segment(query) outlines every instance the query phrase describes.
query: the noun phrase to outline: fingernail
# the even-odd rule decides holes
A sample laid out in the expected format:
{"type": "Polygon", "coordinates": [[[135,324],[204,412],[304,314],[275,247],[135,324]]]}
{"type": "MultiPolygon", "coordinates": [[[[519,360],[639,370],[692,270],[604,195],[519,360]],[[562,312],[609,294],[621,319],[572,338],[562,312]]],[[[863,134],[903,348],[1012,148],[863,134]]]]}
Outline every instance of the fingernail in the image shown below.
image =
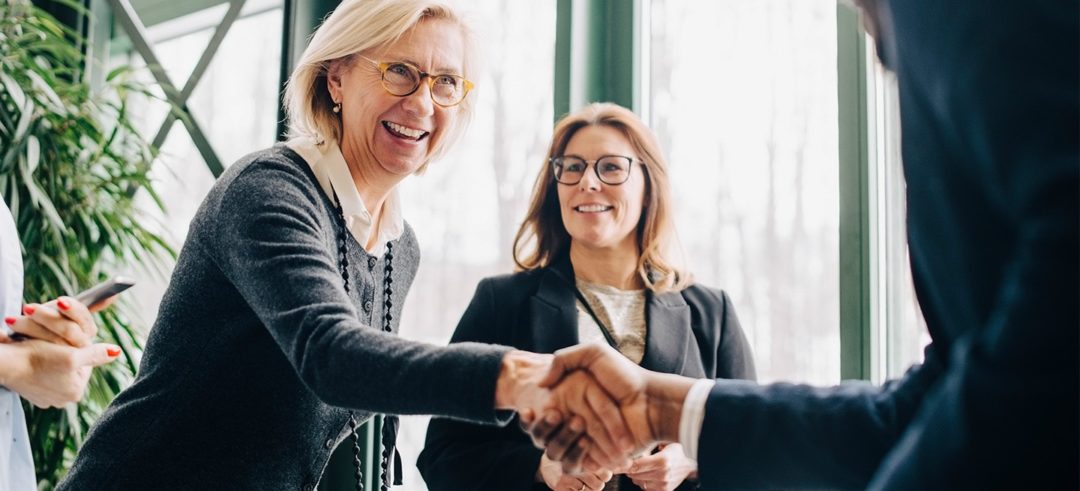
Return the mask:
{"type": "Polygon", "coordinates": [[[62,299],[58,299],[57,302],[58,307],[62,310],[68,310],[70,307],[70,303],[62,299]]]}
{"type": "Polygon", "coordinates": [[[35,311],[36,310],[34,306],[29,304],[25,305],[24,304],[23,311],[26,316],[27,315],[32,315],[35,311]]]}
{"type": "Polygon", "coordinates": [[[108,347],[106,350],[108,356],[113,357],[119,356],[121,352],[122,351],[118,348],[112,347],[108,347]]]}
{"type": "Polygon", "coordinates": [[[4,321],[7,325],[13,325],[16,321],[17,320],[13,317],[6,317],[5,316],[4,321]]]}

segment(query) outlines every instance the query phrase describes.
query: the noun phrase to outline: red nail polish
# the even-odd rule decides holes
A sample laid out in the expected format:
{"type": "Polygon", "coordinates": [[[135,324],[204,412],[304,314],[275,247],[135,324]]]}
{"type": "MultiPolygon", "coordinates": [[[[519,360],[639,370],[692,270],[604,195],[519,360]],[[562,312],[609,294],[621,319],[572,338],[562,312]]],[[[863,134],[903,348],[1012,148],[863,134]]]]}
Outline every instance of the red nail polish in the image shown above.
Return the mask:
{"type": "Polygon", "coordinates": [[[111,347],[106,349],[108,356],[113,357],[119,356],[121,352],[122,351],[118,348],[111,348],[111,347]]]}
{"type": "Polygon", "coordinates": [[[62,310],[68,310],[70,307],[70,303],[62,299],[61,299],[57,301],[57,303],[58,307],[62,310]]]}
{"type": "Polygon", "coordinates": [[[5,316],[4,321],[7,325],[13,325],[16,321],[17,320],[13,317],[6,317],[5,316]]]}
{"type": "Polygon", "coordinates": [[[25,315],[32,315],[35,311],[36,310],[34,306],[28,304],[23,307],[23,311],[25,315]]]}

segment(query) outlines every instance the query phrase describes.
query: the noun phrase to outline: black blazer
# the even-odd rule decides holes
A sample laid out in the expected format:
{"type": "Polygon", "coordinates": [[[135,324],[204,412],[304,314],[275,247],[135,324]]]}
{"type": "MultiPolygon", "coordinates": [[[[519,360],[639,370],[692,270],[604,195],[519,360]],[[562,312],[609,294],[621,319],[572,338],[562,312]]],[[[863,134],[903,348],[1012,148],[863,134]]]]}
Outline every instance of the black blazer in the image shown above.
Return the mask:
{"type": "Polygon", "coordinates": [[[707,489],[813,488],[895,490],[1020,489],[1078,489],[1078,436],[1080,297],[1080,137],[1080,14],[1076,0],[883,0],[878,51],[897,73],[907,194],[908,241],[916,292],[933,341],[923,364],[882,388],[858,383],[827,389],[787,385],[757,386],[721,383],[711,391],[699,445],[700,480],[707,489]]]}
{"type": "MultiPolygon", "coordinates": [[[[682,291],[648,295],[646,306],[646,347],[641,365],[647,369],[699,378],[734,378],[754,380],[756,375],[750,348],[727,295],[720,290],[694,285],[682,291]]],[[[534,352],[547,353],[578,344],[578,317],[573,286],[567,278],[574,278],[571,263],[564,257],[549,268],[488,278],[481,281],[450,342],[474,341],[506,345],[534,352]]],[[[417,466],[431,490],[519,490],[548,489],[534,480],[542,454],[514,422],[504,427],[485,426],[434,417],[429,425],[425,448],[419,456],[417,466]]],[[[624,478],[625,489],[637,489],[624,478]]]]}

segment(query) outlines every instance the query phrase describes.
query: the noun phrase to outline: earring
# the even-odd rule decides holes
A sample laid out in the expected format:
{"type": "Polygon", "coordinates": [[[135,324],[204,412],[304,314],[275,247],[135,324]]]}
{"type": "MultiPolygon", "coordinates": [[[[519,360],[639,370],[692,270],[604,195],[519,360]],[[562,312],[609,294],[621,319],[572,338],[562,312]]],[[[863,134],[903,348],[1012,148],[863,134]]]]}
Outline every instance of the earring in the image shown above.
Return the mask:
{"type": "Polygon", "coordinates": [[[332,107],[332,112],[336,114],[340,113],[341,109],[341,104],[340,102],[336,102],[332,107]]]}

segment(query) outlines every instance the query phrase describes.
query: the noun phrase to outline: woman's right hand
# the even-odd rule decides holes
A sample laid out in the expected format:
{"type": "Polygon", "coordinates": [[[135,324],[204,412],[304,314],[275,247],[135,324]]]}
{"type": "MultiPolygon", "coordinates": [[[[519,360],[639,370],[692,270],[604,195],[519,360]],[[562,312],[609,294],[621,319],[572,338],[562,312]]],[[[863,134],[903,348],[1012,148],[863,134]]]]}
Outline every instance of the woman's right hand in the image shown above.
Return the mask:
{"type": "Polygon", "coordinates": [[[595,491],[602,490],[604,486],[613,476],[612,472],[605,470],[598,473],[585,473],[578,475],[563,474],[561,462],[549,460],[547,456],[542,455],[538,472],[544,483],[551,489],[555,491],[580,491],[584,490],[595,491]]]}

